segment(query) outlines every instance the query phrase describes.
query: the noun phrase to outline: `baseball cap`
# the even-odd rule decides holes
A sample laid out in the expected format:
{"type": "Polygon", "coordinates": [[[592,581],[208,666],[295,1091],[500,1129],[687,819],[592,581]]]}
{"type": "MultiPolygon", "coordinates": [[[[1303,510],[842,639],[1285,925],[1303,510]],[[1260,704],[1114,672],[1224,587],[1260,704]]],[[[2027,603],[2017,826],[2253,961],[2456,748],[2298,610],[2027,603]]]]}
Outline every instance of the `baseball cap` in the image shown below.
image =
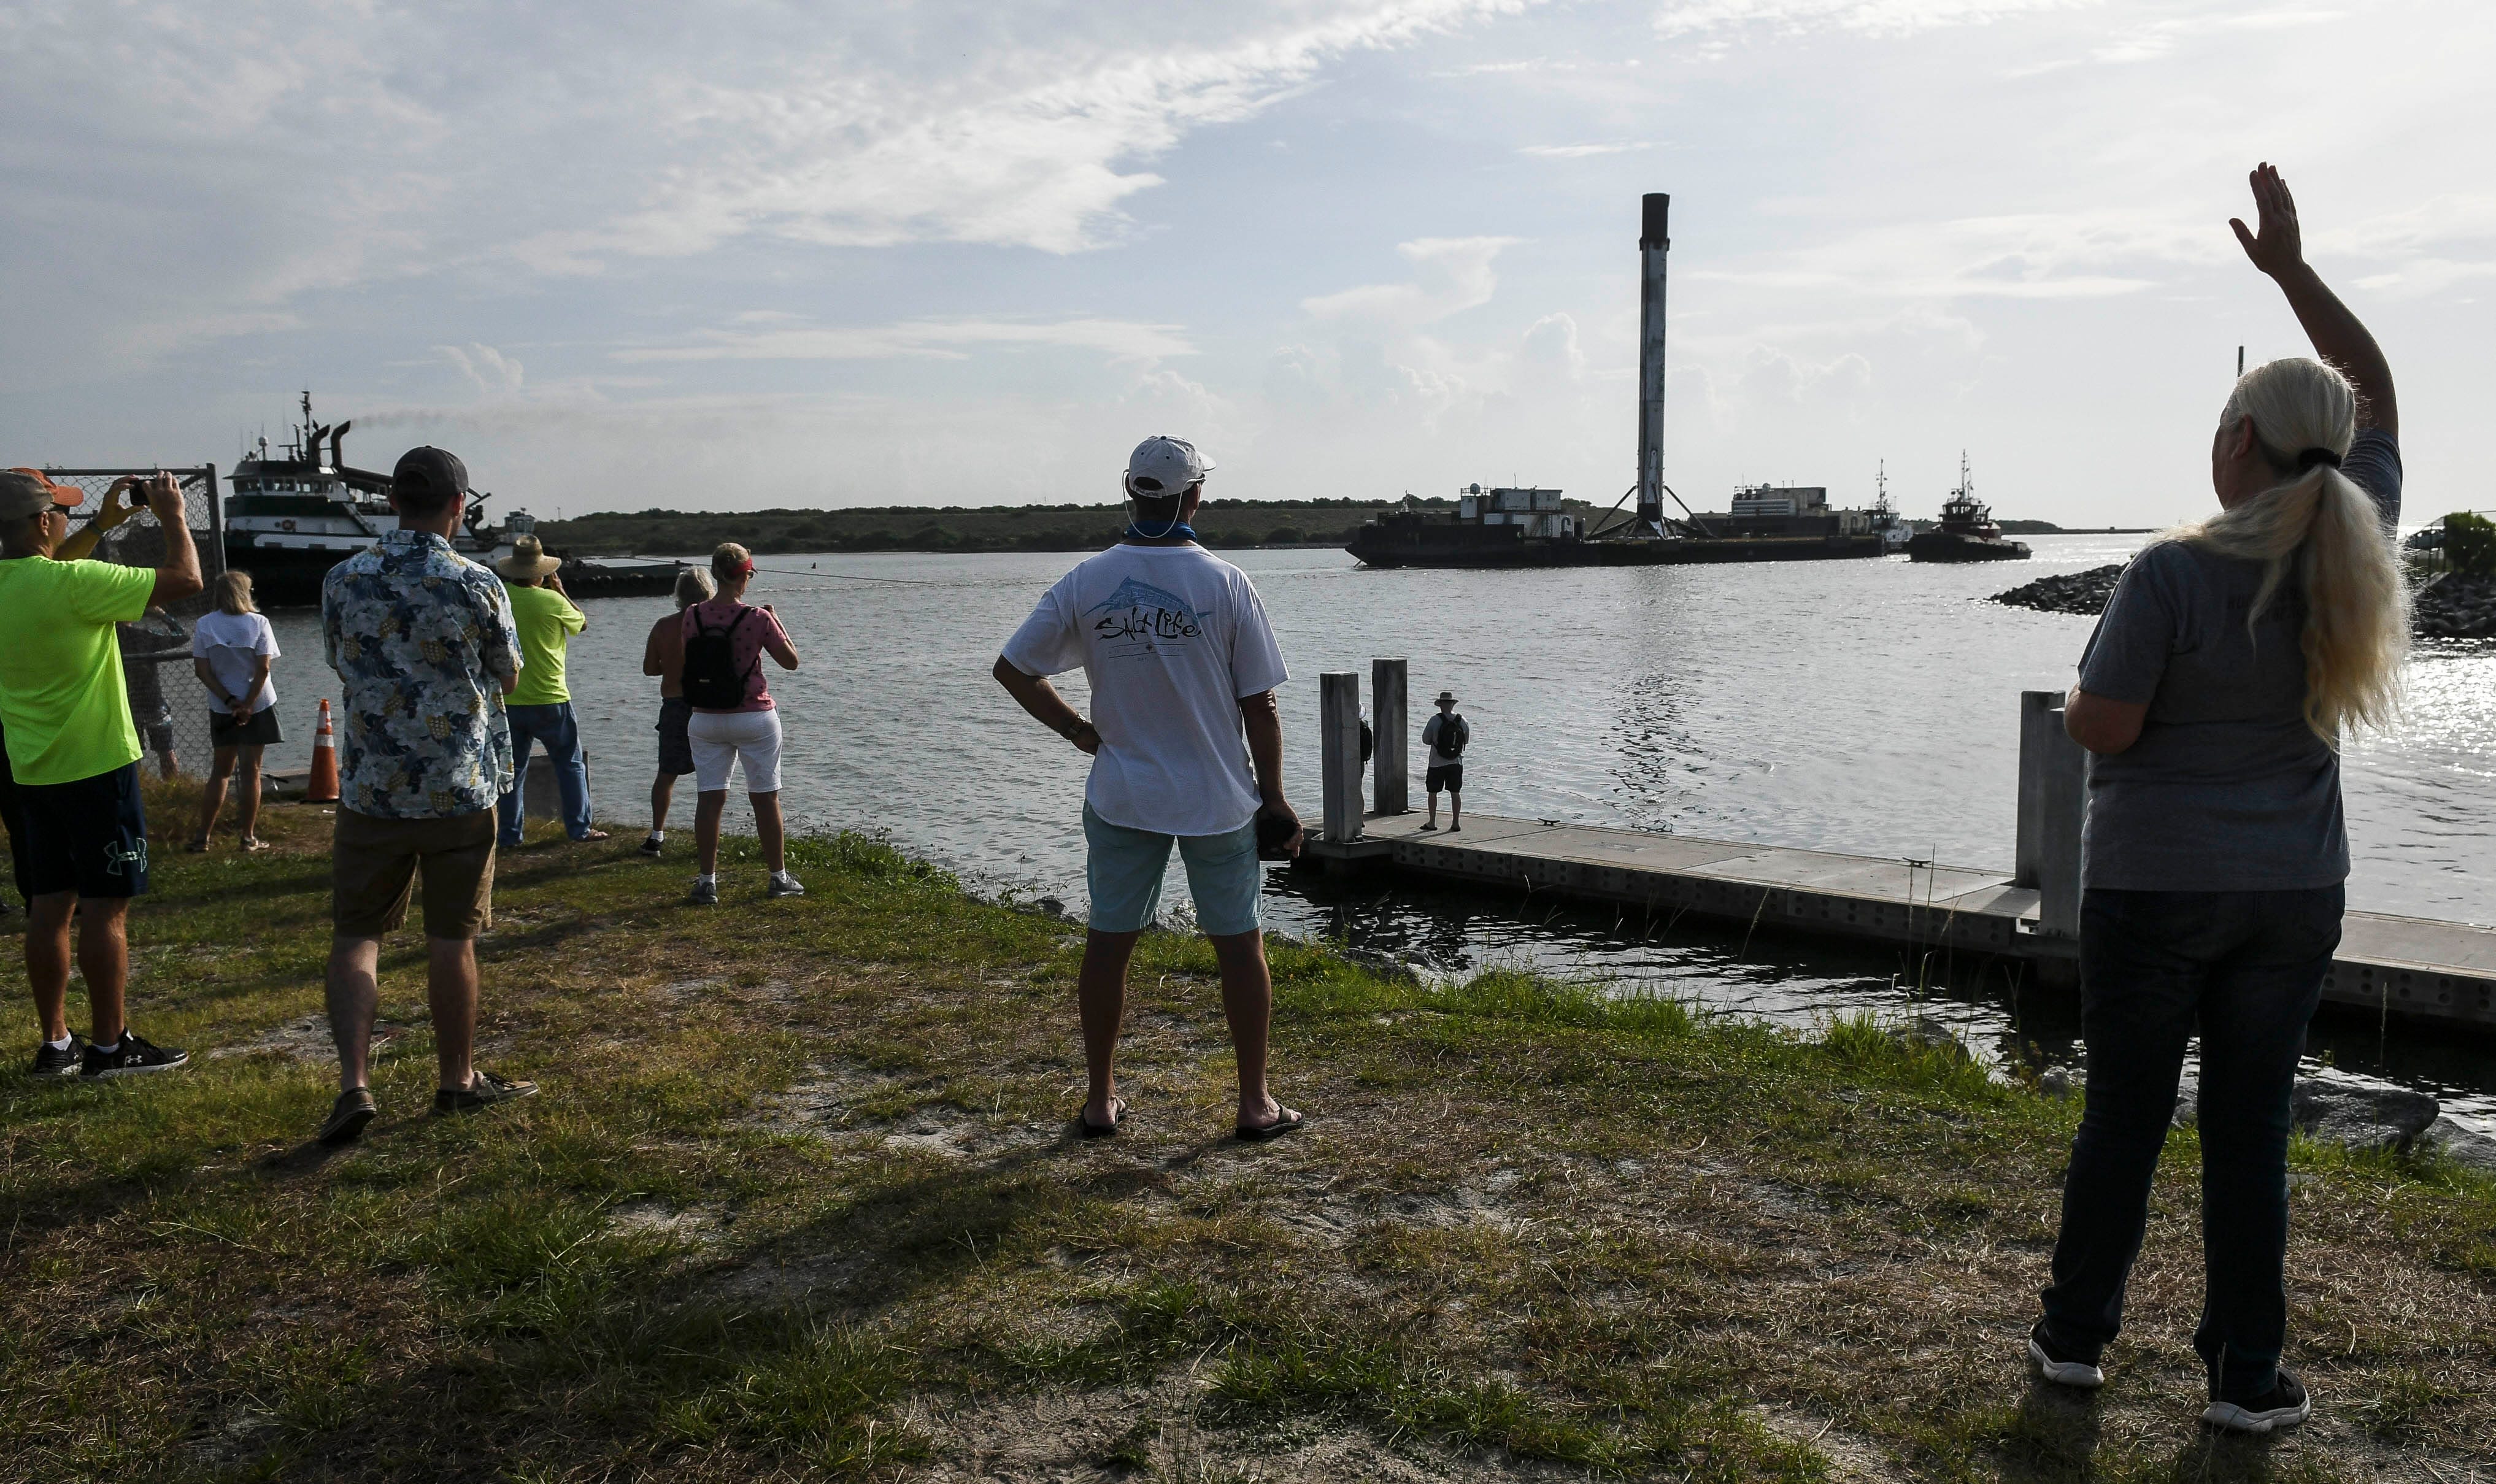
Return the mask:
{"type": "Polygon", "coordinates": [[[424,510],[438,510],[469,493],[469,479],[463,462],[451,452],[427,445],[409,450],[398,459],[392,474],[392,495],[424,510]]]}
{"type": "Polygon", "coordinates": [[[84,492],[74,486],[57,483],[35,469],[14,468],[0,474],[0,519],[19,520],[48,509],[72,510],[83,503],[84,492]]]}
{"type": "Polygon", "coordinates": [[[1127,472],[1128,493],[1151,500],[1180,494],[1215,468],[1214,461],[1186,441],[1158,435],[1139,443],[1131,455],[1127,472]]]}

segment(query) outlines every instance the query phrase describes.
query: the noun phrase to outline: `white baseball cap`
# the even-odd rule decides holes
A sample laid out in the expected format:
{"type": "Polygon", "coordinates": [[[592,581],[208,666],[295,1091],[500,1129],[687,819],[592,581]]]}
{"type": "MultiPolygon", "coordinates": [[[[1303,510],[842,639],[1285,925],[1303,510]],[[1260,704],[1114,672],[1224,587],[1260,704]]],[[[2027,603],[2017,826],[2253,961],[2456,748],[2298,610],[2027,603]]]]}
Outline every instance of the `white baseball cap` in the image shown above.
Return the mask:
{"type": "Polygon", "coordinates": [[[1139,444],[1130,457],[1126,479],[1128,494],[1148,499],[1160,499],[1180,494],[1215,468],[1214,461],[1186,441],[1157,435],[1139,444]]]}

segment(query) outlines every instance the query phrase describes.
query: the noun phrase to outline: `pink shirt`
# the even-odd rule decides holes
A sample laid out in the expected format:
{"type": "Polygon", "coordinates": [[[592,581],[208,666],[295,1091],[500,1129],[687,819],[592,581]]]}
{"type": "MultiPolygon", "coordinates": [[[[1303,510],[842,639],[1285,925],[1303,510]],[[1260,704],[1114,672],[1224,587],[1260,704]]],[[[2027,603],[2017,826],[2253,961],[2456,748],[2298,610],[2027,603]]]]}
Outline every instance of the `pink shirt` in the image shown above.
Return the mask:
{"type": "MultiPolygon", "coordinates": [[[[733,661],[739,673],[746,675],[746,699],[732,711],[750,712],[775,709],[775,704],[767,690],[762,660],[765,647],[774,641],[787,646],[787,637],[773,613],[740,603],[716,598],[686,608],[680,633],[689,642],[701,628],[718,629],[736,621],[731,643],[733,661]],[[738,621],[739,613],[752,615],[738,621]]],[[[697,712],[713,709],[696,707],[697,712]]]]}

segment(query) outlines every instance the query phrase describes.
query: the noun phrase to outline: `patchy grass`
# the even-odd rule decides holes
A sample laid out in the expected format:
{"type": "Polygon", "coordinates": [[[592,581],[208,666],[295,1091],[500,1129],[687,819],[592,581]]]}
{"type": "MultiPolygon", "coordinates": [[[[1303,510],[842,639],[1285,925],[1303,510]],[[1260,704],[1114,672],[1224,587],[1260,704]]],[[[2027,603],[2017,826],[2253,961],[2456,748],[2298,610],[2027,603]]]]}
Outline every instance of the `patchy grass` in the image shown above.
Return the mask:
{"type": "MultiPolygon", "coordinates": [[[[1121,1137],[1071,1138],[1082,1078],[1070,1004],[1078,930],[962,895],[944,874],[854,834],[792,846],[808,898],[768,903],[749,843],[733,844],[722,909],[682,908],[680,864],[550,840],[505,856],[485,958],[484,1063],[540,1080],[544,1097],[477,1120],[434,1120],[419,939],[385,954],[379,1120],[359,1146],[331,1156],[305,1143],[333,1092],[318,987],[327,936],[326,819],[297,807],[265,816],[277,852],[168,857],[134,918],[136,1023],[198,1059],[185,1072],[103,1086],[0,1081],[0,1479],[1115,1478],[2469,1479],[2496,1424],[2496,1191],[2444,1163],[2298,1146],[2291,1347],[2322,1408],[2313,1426],[2264,1444],[2199,1433],[2196,1142],[2175,1136],[2108,1391],[2091,1403],[2030,1388],[2017,1357],[2046,1261],[2074,1107],[1999,1084],[1960,1052],[1857,1018],[1802,1036],[1509,972],[1435,987],[1303,944],[1276,943],[1278,1087],[1313,1127],[1272,1147],[1228,1140],[1229,1062],[1209,949],[1200,941],[1151,934],[1138,954],[1121,1137]]],[[[22,1011],[0,1054],[31,1053],[22,1011]]]]}

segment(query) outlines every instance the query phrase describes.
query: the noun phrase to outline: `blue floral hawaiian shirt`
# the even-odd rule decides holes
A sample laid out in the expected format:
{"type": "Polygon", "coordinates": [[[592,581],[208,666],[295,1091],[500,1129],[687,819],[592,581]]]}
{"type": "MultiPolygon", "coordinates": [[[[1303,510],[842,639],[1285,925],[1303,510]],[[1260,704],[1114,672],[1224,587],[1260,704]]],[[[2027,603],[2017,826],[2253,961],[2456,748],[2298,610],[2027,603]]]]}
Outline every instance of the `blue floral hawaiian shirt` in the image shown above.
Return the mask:
{"type": "Polygon", "coordinates": [[[344,684],[340,757],[342,807],[366,816],[394,819],[447,818],[491,809],[513,781],[514,757],[501,680],[519,673],[520,652],[503,584],[489,570],[459,555],[437,534],[392,529],[374,545],[331,567],[323,586],[325,654],[344,684]]]}

